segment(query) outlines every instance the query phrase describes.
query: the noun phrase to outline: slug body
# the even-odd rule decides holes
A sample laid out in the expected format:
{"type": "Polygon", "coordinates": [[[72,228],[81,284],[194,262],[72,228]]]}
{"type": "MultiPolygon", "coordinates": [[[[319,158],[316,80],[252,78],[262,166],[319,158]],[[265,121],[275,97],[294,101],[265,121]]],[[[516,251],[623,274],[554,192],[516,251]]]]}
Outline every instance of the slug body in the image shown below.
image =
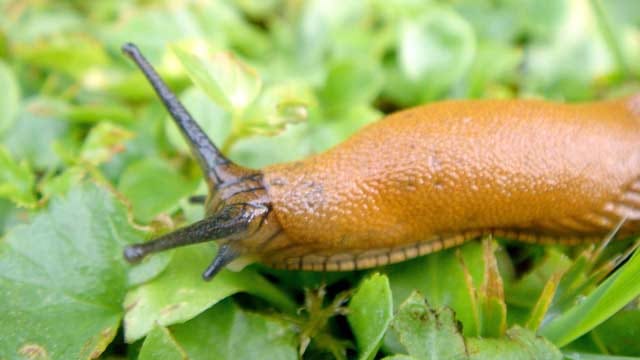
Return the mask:
{"type": "Polygon", "coordinates": [[[342,144],[326,152],[301,161],[271,166],[259,171],[242,168],[226,159],[206,136],[134,46],[129,44],[122,49],[139,65],[162,99],[188,141],[205,174],[211,190],[206,201],[207,218],[150,242],[125,248],[125,258],[135,262],[150,253],[197,242],[219,240],[221,250],[203,276],[208,279],[228,263],[241,256],[250,257],[274,267],[313,270],[354,270],[397,262],[456,245],[484,234],[493,234],[530,242],[570,244],[601,239],[621,223],[620,234],[630,234],[640,229],[640,96],[610,101],[574,105],[527,100],[446,101],[398,112],[368,126],[342,144]]]}
{"type": "Polygon", "coordinates": [[[574,105],[528,100],[447,101],[406,110],[389,116],[365,128],[344,143],[324,153],[299,162],[272,166],[264,169],[265,181],[274,210],[283,229],[281,236],[264,248],[273,265],[297,268],[338,270],[373,266],[402,260],[456,244],[484,233],[494,233],[527,241],[572,243],[603,237],[626,216],[625,230],[634,230],[640,216],[640,96],[625,99],[574,105]]]}

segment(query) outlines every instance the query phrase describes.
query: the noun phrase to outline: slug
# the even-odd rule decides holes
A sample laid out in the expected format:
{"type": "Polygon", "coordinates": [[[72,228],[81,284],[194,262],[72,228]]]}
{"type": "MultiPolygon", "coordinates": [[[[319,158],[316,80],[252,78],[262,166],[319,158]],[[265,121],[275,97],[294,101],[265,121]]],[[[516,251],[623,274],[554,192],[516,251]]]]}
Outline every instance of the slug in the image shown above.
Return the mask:
{"type": "Polygon", "coordinates": [[[221,269],[239,257],[247,257],[276,268],[328,271],[348,271],[395,263],[458,245],[488,233],[530,243],[555,244],[577,244],[601,239],[619,224],[618,236],[638,232],[640,221],[640,95],[614,100],[577,104],[567,104],[533,100],[451,100],[420,106],[392,114],[366,127],[339,146],[301,161],[270,166],[260,171],[244,168],[228,160],[206,135],[136,47],[127,43],[122,49],[144,73],[180,129],[204,173],[210,191],[205,201],[206,218],[149,242],[128,246],[123,253],[129,262],[138,261],[148,254],[184,245],[215,240],[219,242],[219,251],[202,277],[209,280],[221,269]]]}

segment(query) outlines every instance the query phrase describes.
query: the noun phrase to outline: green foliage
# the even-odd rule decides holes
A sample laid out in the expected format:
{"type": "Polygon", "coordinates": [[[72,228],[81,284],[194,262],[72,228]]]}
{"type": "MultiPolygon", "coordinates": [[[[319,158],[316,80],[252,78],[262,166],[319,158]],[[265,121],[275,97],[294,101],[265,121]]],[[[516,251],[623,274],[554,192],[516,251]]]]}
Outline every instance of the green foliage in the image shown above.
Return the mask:
{"type": "Polygon", "coordinates": [[[8,128],[12,126],[15,120],[19,105],[20,89],[12,69],[6,64],[0,61],[0,84],[3,84],[3,91],[4,95],[0,98],[0,109],[3,109],[0,113],[0,134],[8,128]]]}
{"type": "Polygon", "coordinates": [[[187,359],[187,355],[177,342],[175,340],[167,329],[162,327],[156,327],[149,332],[143,344],[139,354],[138,359],[146,360],[159,359],[187,359]]]}
{"type": "Polygon", "coordinates": [[[174,2],[146,1],[40,1],[0,0],[0,334],[0,358],[140,358],[241,359],[348,358],[429,359],[456,356],[462,358],[559,358],[584,359],[640,357],[639,256],[626,251],[629,243],[613,242],[603,251],[594,247],[537,247],[487,239],[369,272],[330,275],[269,270],[255,265],[238,272],[223,270],[212,282],[201,281],[200,274],[213,258],[216,245],[203,244],[155,255],[135,266],[123,263],[121,252],[126,244],[142,241],[203,217],[202,207],[188,204],[188,197],[205,193],[202,177],[182,138],[141,74],[119,53],[122,43],[136,42],[212,139],[232,160],[253,167],[300,159],[333,146],[389,111],[446,98],[500,98],[533,97],[567,101],[592,100],[625,95],[640,91],[640,7],[635,0],[492,0],[426,1],[402,0],[216,1],[174,2]]]}
{"type": "Polygon", "coordinates": [[[0,197],[8,198],[16,204],[20,206],[25,206],[30,207],[35,206],[35,196],[33,190],[35,180],[35,176],[25,160],[20,163],[16,163],[7,150],[0,147],[0,197]]]}
{"type": "Polygon", "coordinates": [[[190,359],[245,359],[249,360],[262,358],[275,359],[297,359],[297,338],[295,330],[290,323],[269,316],[244,311],[235,306],[230,300],[226,300],[201,315],[183,324],[175,325],[170,328],[177,342],[184,348],[190,359]]]}
{"type": "Polygon", "coordinates": [[[360,285],[350,301],[349,308],[348,320],[356,339],[360,359],[373,359],[385,333],[393,317],[393,311],[392,294],[387,277],[379,274],[374,274],[372,277],[366,280],[360,285]]]}
{"type": "Polygon", "coordinates": [[[118,185],[118,189],[132,204],[133,213],[135,218],[145,222],[151,221],[154,217],[163,212],[175,210],[180,199],[192,193],[196,184],[187,180],[173,167],[161,159],[145,158],[130,164],[121,175],[118,185]]]}
{"type": "Polygon", "coordinates": [[[124,312],[122,305],[127,289],[127,266],[120,255],[123,246],[141,240],[140,233],[132,228],[128,222],[125,209],[112,195],[100,188],[89,185],[82,185],[73,190],[63,199],[56,200],[31,220],[31,224],[13,228],[4,239],[0,251],[0,302],[4,310],[0,315],[3,328],[0,340],[0,353],[9,358],[19,357],[84,358],[94,357],[102,352],[115,336],[124,312]]]}
{"type": "Polygon", "coordinates": [[[125,337],[128,342],[132,342],[147,334],[155,324],[165,326],[189,320],[221,300],[235,293],[242,291],[251,293],[262,297],[285,310],[292,310],[293,306],[289,299],[270,283],[266,281],[250,269],[239,272],[223,271],[211,282],[203,282],[200,276],[202,269],[206,267],[213,258],[215,253],[205,249],[206,244],[193,248],[185,248],[176,250],[171,261],[160,275],[129,292],[124,301],[124,307],[128,310],[124,319],[125,327],[125,337]]]}
{"type": "MultiPolygon", "coordinates": [[[[405,347],[410,355],[410,359],[422,360],[443,359],[493,359],[497,358],[520,359],[562,359],[562,354],[548,341],[541,337],[536,336],[533,332],[523,329],[517,326],[507,331],[504,338],[497,339],[475,338],[464,338],[461,329],[461,324],[456,320],[454,312],[449,307],[437,308],[430,307],[419,293],[413,293],[399,309],[393,324],[394,331],[398,333],[400,341],[405,347]]],[[[403,359],[408,357],[393,356],[384,359],[403,359]]]]}
{"type": "Polygon", "coordinates": [[[596,289],[577,304],[544,325],[541,329],[541,334],[560,346],[566,345],[604,321],[626,305],[640,294],[640,285],[637,280],[640,275],[640,256],[636,253],[622,268],[599,285],[596,289]]]}

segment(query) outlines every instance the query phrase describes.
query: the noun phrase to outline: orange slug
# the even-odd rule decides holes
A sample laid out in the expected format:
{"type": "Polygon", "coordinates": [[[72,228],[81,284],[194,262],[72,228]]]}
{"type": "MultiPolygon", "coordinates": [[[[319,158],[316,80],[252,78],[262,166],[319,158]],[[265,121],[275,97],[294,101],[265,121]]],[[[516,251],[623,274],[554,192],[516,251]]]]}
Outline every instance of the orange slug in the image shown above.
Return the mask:
{"type": "Polygon", "coordinates": [[[192,118],[134,45],[126,44],[122,50],[136,62],[153,86],[180,128],[204,172],[209,188],[205,219],[148,242],[127,247],[124,253],[126,259],[134,263],[150,253],[188,244],[216,240],[221,244],[218,254],[202,276],[209,280],[223,267],[240,256],[249,257],[276,268],[333,271],[361,269],[398,262],[457,245],[485,234],[492,234],[527,242],[558,244],[574,244],[600,239],[623,221],[619,234],[630,234],[640,229],[640,95],[615,100],[576,104],[565,104],[534,100],[511,100],[445,101],[413,108],[396,113],[366,127],[339,146],[301,161],[270,166],[260,171],[243,168],[225,158],[192,118]]]}

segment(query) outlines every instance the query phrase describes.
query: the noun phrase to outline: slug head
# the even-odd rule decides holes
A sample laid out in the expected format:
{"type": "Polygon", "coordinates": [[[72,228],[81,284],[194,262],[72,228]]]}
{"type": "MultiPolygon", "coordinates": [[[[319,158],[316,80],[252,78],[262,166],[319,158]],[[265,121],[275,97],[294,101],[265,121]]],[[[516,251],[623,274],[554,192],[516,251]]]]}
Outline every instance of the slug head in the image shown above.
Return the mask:
{"type": "Polygon", "coordinates": [[[209,280],[226,265],[240,256],[258,253],[260,245],[269,234],[279,230],[279,224],[271,212],[271,204],[262,182],[262,172],[245,168],[235,164],[225,157],[207,136],[141,53],[135,45],[128,43],[122,47],[123,52],[131,58],[144,74],[162,101],[189,145],[205,176],[209,189],[209,193],[205,201],[206,215],[204,219],[148,242],[127,246],[124,251],[124,258],[131,263],[139,261],[148,254],[186,245],[217,240],[220,246],[217,255],[203,274],[204,280],[209,280]]]}

